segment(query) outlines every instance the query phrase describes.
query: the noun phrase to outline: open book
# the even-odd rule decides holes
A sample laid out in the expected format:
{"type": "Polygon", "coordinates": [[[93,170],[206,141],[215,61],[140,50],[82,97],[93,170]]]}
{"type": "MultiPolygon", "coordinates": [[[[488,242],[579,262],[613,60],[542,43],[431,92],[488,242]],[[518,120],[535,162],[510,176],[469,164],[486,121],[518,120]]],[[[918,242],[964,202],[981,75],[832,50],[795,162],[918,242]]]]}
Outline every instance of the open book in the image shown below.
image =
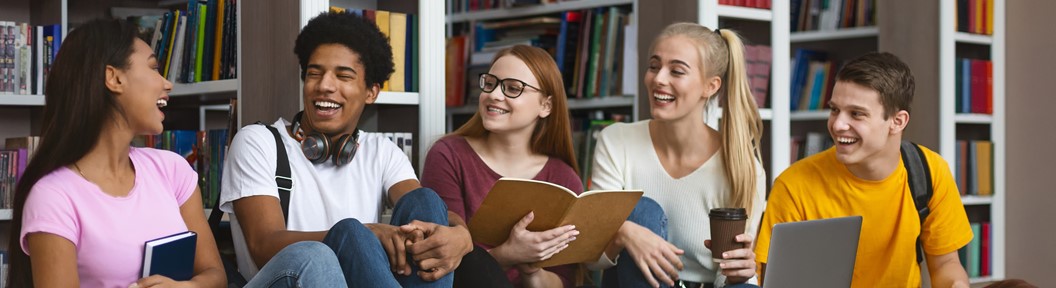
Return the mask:
{"type": "Polygon", "coordinates": [[[540,181],[503,177],[496,182],[471,220],[469,226],[474,242],[495,246],[502,244],[506,241],[514,225],[527,214],[534,211],[535,217],[526,229],[530,231],[543,231],[566,225],[575,225],[580,234],[564,250],[547,260],[533,264],[534,267],[547,267],[566,264],[596,261],[619,228],[629,215],[643,194],[642,190],[590,191],[577,195],[566,188],[556,184],[540,181]]]}
{"type": "Polygon", "coordinates": [[[141,277],[147,277],[151,275],[162,275],[170,278],[176,281],[185,281],[189,280],[193,277],[195,256],[197,240],[197,234],[192,231],[187,231],[151,240],[145,242],[141,277]]]}

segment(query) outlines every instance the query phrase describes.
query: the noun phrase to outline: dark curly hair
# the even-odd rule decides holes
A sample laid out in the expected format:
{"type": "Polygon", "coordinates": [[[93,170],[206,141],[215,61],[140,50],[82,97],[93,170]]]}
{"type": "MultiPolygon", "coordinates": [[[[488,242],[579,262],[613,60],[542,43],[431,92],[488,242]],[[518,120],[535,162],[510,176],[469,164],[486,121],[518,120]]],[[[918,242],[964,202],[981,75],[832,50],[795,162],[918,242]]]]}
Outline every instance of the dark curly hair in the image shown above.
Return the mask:
{"type": "Polygon", "coordinates": [[[366,71],[364,78],[367,86],[380,85],[388,80],[394,69],[392,50],[388,39],[373,22],[353,13],[328,11],[312,18],[301,31],[296,40],[294,51],[298,58],[301,71],[300,76],[303,82],[306,75],[307,67],[310,56],[319,46],[326,44],[337,44],[342,45],[357,53],[366,71]]]}

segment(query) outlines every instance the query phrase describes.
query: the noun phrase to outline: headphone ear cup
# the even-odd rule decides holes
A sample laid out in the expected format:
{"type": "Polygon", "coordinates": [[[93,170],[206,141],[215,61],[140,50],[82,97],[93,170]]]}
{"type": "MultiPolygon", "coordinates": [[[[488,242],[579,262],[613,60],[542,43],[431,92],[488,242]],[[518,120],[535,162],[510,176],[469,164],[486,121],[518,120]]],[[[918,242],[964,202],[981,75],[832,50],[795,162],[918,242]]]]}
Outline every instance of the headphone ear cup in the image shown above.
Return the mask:
{"type": "Polygon", "coordinates": [[[315,164],[319,164],[325,162],[330,153],[331,145],[329,138],[322,134],[316,133],[312,133],[305,136],[304,140],[301,143],[301,149],[306,158],[315,164]]]}
{"type": "Polygon", "coordinates": [[[332,155],[334,164],[340,166],[350,163],[354,157],[358,147],[358,137],[346,134],[339,137],[334,147],[336,149],[332,155]]]}

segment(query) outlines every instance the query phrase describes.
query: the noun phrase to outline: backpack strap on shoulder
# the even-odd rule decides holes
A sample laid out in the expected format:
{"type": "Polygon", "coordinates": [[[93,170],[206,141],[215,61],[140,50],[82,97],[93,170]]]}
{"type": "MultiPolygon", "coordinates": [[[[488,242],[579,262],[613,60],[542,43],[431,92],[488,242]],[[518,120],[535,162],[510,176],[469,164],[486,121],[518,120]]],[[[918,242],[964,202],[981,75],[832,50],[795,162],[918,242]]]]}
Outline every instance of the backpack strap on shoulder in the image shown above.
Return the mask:
{"type": "MultiPolygon", "coordinates": [[[[902,140],[900,150],[903,163],[907,171],[908,183],[916,209],[918,213],[922,232],[925,221],[930,213],[930,209],[928,205],[933,194],[933,188],[931,181],[930,170],[923,151],[916,144],[906,140],[902,140]]],[[[916,254],[918,263],[924,260],[924,256],[922,242],[918,233],[916,244],[916,254]]]]}
{"type": "Polygon", "coordinates": [[[293,181],[291,174],[291,170],[286,150],[278,130],[274,127],[268,125],[264,125],[273,135],[275,140],[277,153],[276,158],[276,166],[275,179],[277,190],[280,200],[284,219],[284,223],[288,224],[290,199],[290,192],[292,191],[293,181]]]}

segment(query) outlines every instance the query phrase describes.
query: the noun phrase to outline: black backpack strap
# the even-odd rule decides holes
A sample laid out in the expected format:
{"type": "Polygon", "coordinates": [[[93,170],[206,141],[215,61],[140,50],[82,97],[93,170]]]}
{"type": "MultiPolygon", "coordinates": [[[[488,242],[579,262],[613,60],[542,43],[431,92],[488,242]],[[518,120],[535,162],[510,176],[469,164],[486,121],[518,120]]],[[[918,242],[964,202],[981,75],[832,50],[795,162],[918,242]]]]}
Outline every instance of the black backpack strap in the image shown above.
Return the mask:
{"type": "MultiPolygon", "coordinates": [[[[275,179],[282,209],[283,212],[284,222],[288,224],[290,193],[292,189],[293,183],[291,175],[291,170],[285,147],[282,142],[281,137],[277,129],[258,121],[254,125],[258,124],[264,126],[273,134],[276,144],[277,153],[275,179]]],[[[219,192],[212,205],[213,209],[210,214],[208,222],[214,234],[218,231],[223,214],[219,207],[220,196],[219,192]]]]}
{"type": "Polygon", "coordinates": [[[292,191],[293,181],[291,175],[291,170],[286,150],[278,130],[274,127],[267,125],[264,126],[273,134],[276,144],[277,153],[275,179],[282,209],[284,219],[284,223],[288,224],[290,197],[290,192],[292,191]]]}
{"type": "MultiPolygon", "coordinates": [[[[918,212],[922,234],[924,222],[930,213],[928,205],[933,194],[933,188],[931,181],[930,170],[923,151],[915,144],[904,139],[901,143],[901,154],[904,165],[907,171],[908,180],[908,184],[912,194],[915,207],[918,212]]],[[[920,263],[923,259],[924,253],[919,233],[918,235],[916,245],[917,262],[920,263]]]]}

